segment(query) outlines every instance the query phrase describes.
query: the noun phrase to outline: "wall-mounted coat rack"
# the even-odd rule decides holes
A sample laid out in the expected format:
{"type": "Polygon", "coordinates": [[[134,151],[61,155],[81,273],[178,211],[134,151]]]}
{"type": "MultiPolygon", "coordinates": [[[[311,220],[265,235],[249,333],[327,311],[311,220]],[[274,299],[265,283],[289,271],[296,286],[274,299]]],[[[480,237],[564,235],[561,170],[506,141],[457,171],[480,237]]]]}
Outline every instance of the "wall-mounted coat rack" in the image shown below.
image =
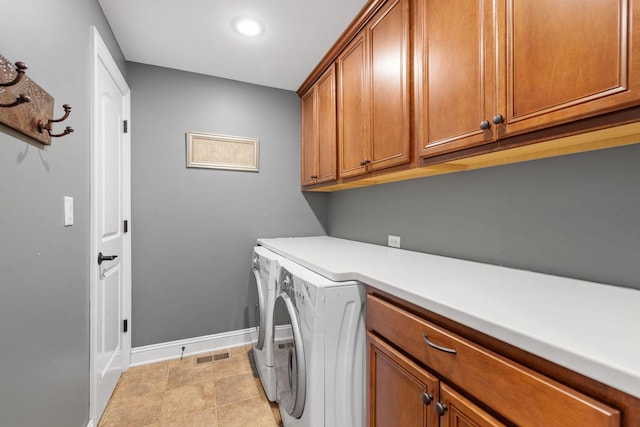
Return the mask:
{"type": "Polygon", "coordinates": [[[68,126],[60,133],[53,133],[53,123],[61,122],[67,119],[71,111],[71,106],[63,104],[64,114],[60,119],[53,119],[54,98],[27,76],[25,72],[27,66],[21,62],[11,63],[4,56],[0,55],[0,122],[28,136],[42,144],[51,145],[51,137],[60,137],[73,132],[73,128],[68,126]]]}

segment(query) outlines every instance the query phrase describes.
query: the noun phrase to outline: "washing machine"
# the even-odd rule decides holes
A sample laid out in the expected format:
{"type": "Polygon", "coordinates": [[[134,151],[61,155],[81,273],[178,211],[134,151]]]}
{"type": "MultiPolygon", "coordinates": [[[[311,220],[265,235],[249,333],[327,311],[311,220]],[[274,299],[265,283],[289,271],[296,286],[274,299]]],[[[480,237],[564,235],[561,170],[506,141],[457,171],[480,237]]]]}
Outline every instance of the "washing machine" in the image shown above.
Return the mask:
{"type": "Polygon", "coordinates": [[[255,304],[252,316],[251,323],[257,326],[251,329],[252,347],[252,353],[256,369],[259,375],[265,394],[269,400],[275,401],[277,396],[276,391],[275,361],[273,348],[274,342],[274,305],[277,294],[278,286],[277,282],[279,271],[278,260],[282,258],[273,252],[261,246],[256,246],[253,250],[251,266],[251,290],[255,304]]]}
{"type": "Polygon", "coordinates": [[[289,337],[274,346],[276,370],[277,397],[284,427],[364,427],[366,421],[365,406],[366,350],[365,329],[365,306],[366,294],[364,285],[356,281],[334,282],[294,262],[285,259],[280,261],[279,282],[280,289],[275,304],[275,310],[281,309],[286,312],[290,332],[289,337]]]}

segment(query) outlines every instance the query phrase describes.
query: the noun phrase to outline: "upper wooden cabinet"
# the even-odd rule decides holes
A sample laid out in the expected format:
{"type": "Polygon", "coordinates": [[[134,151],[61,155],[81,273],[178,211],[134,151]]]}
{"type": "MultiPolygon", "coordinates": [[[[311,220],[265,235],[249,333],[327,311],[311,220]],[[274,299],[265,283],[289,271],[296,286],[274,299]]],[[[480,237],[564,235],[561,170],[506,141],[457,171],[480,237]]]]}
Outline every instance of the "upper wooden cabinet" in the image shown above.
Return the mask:
{"type": "Polygon", "coordinates": [[[640,10],[640,2],[633,0],[541,1],[509,0],[506,7],[507,87],[507,107],[506,116],[510,132],[516,133],[610,111],[637,104],[640,100],[640,10]]]}
{"type": "Polygon", "coordinates": [[[339,177],[350,177],[411,162],[410,119],[409,52],[410,29],[409,0],[393,0],[384,5],[346,47],[337,58],[338,104],[339,177]]]}
{"type": "Polygon", "coordinates": [[[506,137],[636,105],[640,102],[640,32],[631,30],[640,26],[639,0],[542,1],[506,0],[496,2],[485,0],[419,0],[417,4],[416,34],[416,95],[417,132],[421,156],[431,156],[467,148],[506,137]]]}
{"type": "Polygon", "coordinates": [[[338,117],[338,130],[340,177],[356,175],[364,172],[364,166],[363,162],[369,150],[370,140],[370,130],[369,90],[367,70],[367,52],[364,33],[360,33],[350,44],[340,56],[337,61],[338,69],[338,117]]]}
{"type": "Polygon", "coordinates": [[[417,78],[416,103],[417,122],[419,127],[418,138],[421,144],[420,155],[432,155],[485,143],[495,138],[493,129],[482,130],[480,124],[504,108],[504,102],[500,105],[496,90],[498,82],[498,68],[496,52],[497,33],[494,29],[495,6],[497,2],[472,0],[419,0],[417,6],[416,35],[416,68],[417,78]]]}
{"type": "Polygon", "coordinates": [[[370,0],[301,86],[303,124],[302,184],[306,190],[333,191],[427,176],[637,143],[640,132],[640,0],[370,0]],[[331,79],[325,73],[336,73],[331,79]]]}
{"type": "Polygon", "coordinates": [[[301,181],[303,186],[307,186],[331,181],[337,179],[337,170],[336,149],[337,145],[336,120],[336,100],[335,67],[331,66],[302,97],[302,162],[301,181]]]}

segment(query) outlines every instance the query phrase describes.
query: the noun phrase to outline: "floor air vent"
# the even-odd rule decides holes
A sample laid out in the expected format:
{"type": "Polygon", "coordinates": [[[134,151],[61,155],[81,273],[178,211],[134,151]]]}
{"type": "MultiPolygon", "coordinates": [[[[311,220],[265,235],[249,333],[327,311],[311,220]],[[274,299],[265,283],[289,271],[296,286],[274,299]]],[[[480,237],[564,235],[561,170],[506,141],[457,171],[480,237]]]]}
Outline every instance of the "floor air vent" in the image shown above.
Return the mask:
{"type": "Polygon", "coordinates": [[[224,352],[226,353],[217,354],[213,356],[213,360],[215,361],[224,360],[222,359],[227,359],[229,358],[229,354],[228,352],[224,352]]]}
{"type": "Polygon", "coordinates": [[[230,357],[228,352],[224,352],[226,353],[222,353],[218,354],[198,357],[195,359],[195,365],[198,365],[211,362],[216,361],[227,359],[230,357]]]}
{"type": "Polygon", "coordinates": [[[209,355],[210,356],[197,357],[196,360],[196,365],[212,362],[213,360],[213,356],[209,355]]]}

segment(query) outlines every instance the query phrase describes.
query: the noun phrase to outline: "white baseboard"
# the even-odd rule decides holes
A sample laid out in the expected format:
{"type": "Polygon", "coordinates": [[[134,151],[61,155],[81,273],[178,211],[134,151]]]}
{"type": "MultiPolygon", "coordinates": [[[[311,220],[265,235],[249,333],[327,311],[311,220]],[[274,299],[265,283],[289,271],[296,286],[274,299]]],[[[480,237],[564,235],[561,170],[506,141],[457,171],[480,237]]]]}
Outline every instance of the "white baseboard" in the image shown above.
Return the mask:
{"type": "Polygon", "coordinates": [[[131,353],[131,366],[135,366],[173,359],[180,358],[182,353],[182,347],[185,346],[184,356],[187,356],[220,350],[245,345],[251,343],[251,328],[240,330],[187,339],[132,348],[131,353]]]}
{"type": "Polygon", "coordinates": [[[90,420],[89,421],[87,425],[87,427],[94,427],[94,423],[92,419],[90,420]]]}
{"type": "MultiPolygon", "coordinates": [[[[180,358],[182,353],[182,347],[185,346],[184,356],[189,356],[197,354],[216,351],[246,345],[251,343],[251,332],[253,328],[246,329],[187,339],[132,348],[131,353],[131,361],[130,366],[137,366],[167,360],[180,358]]],[[[291,336],[290,326],[276,326],[276,341],[291,336]]]]}

